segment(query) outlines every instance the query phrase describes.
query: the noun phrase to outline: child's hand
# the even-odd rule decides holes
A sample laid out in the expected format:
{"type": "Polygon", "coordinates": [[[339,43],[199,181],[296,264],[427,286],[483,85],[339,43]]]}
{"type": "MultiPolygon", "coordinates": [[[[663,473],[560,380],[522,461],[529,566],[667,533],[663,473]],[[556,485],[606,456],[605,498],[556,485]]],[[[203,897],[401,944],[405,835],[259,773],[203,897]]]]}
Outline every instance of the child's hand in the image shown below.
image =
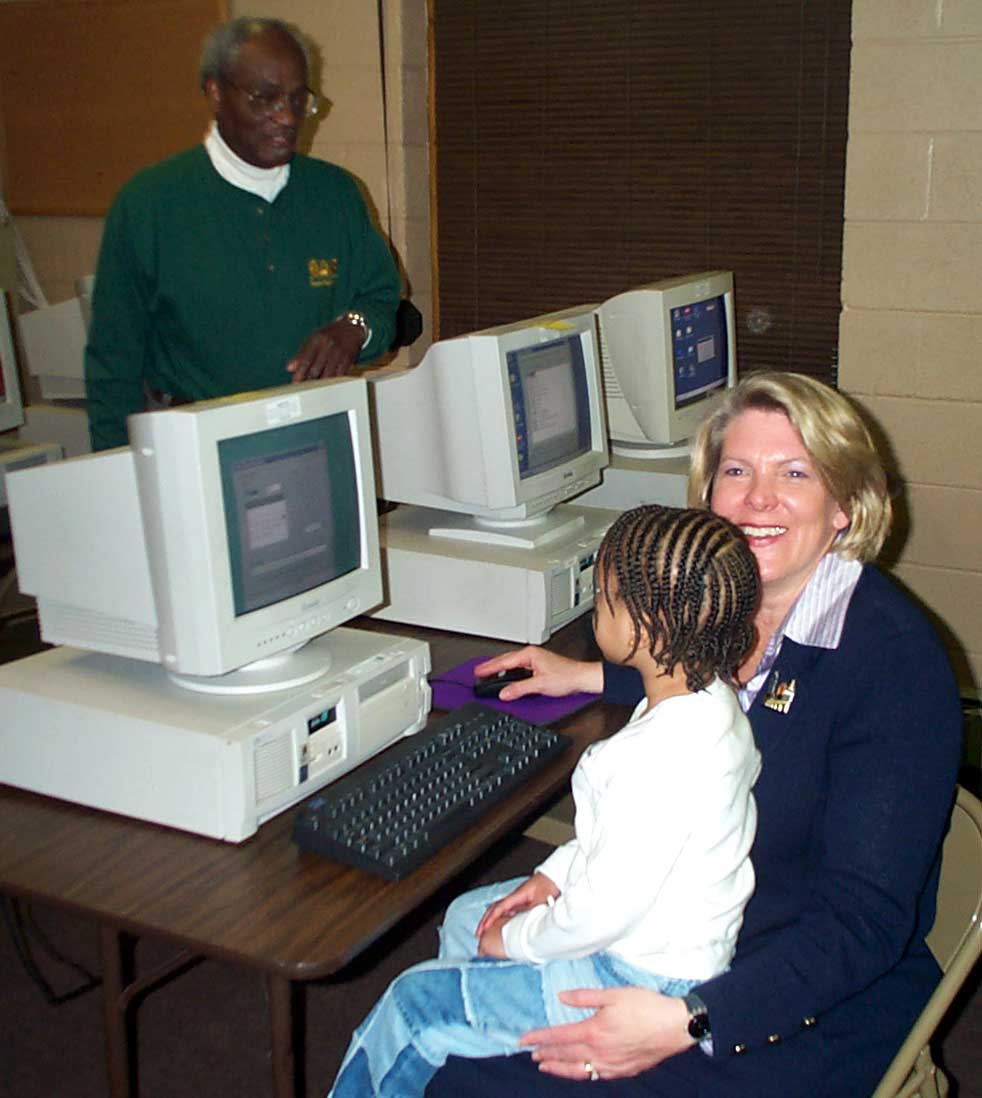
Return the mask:
{"type": "Polygon", "coordinates": [[[527,695],[536,694],[557,697],[562,697],[578,691],[599,694],[603,692],[603,665],[598,661],[593,662],[575,660],[536,646],[528,646],[508,652],[477,664],[474,669],[475,677],[495,676],[500,671],[524,667],[532,672],[531,677],[503,687],[499,696],[501,701],[513,701],[527,695]]]}
{"type": "Polygon", "coordinates": [[[522,911],[546,902],[548,898],[558,896],[560,891],[553,881],[545,874],[535,873],[505,897],[489,906],[476,928],[476,937],[481,938],[490,928],[522,911]]]}
{"type": "Polygon", "coordinates": [[[479,936],[478,949],[479,956],[507,959],[507,954],[503,943],[502,928],[507,919],[503,919],[492,926],[479,936]]]}

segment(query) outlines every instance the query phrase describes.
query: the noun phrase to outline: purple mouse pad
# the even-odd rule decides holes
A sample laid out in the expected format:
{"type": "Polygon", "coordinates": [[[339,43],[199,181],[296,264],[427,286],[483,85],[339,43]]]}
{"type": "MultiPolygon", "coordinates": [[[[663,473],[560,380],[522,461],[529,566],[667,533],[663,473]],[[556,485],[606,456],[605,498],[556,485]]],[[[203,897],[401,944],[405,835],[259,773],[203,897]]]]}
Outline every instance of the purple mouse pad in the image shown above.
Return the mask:
{"type": "Polygon", "coordinates": [[[488,657],[479,657],[461,664],[440,675],[430,677],[434,709],[451,710],[469,702],[476,701],[485,706],[508,713],[534,724],[547,726],[597,700],[598,695],[587,693],[578,693],[558,698],[535,694],[530,695],[511,702],[505,702],[495,698],[477,698],[473,692],[474,667],[488,657]]]}

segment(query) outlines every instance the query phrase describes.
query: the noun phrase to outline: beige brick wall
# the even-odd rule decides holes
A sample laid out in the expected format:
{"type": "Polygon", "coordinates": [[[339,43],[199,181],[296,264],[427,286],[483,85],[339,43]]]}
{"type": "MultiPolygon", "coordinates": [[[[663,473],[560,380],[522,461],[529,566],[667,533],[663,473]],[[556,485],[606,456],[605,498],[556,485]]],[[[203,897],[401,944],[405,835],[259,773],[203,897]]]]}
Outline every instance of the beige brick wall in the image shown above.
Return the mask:
{"type": "Polygon", "coordinates": [[[928,606],[940,624],[966,691],[982,682],[982,4],[977,0],[854,0],[840,355],[840,384],[868,409],[889,437],[903,487],[901,521],[908,530],[894,573],[928,606]]]}

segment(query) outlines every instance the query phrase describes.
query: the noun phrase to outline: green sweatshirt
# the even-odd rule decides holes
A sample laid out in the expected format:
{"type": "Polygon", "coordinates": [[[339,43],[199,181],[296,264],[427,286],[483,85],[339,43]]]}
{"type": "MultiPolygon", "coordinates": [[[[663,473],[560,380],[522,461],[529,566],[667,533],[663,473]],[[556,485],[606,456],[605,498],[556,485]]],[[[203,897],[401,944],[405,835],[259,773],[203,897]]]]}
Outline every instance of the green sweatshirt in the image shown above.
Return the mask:
{"type": "Polygon", "coordinates": [[[140,172],[122,188],[108,215],[97,270],[91,331],[84,362],[93,450],[127,444],[126,416],[145,407],[144,380],[150,388],[196,401],[289,383],[285,367],[311,333],[350,309],[364,313],[372,334],[358,361],[370,361],[390,347],[401,282],[388,246],[372,224],[353,178],[337,166],[300,155],[293,157],[288,184],[271,204],[228,183],[216,173],[202,145],[140,172]]]}

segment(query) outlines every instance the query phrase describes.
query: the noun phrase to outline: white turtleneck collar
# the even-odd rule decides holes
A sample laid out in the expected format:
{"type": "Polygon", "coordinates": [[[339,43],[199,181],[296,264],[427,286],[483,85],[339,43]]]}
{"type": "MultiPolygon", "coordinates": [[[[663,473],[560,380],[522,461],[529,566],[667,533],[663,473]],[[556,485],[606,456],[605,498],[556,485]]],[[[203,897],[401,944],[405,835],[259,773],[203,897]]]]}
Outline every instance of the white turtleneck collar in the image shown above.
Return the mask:
{"type": "Polygon", "coordinates": [[[246,162],[231,149],[219,133],[217,123],[213,122],[204,140],[204,145],[213,166],[217,173],[230,184],[262,198],[271,204],[287,183],[290,172],[290,164],[264,169],[246,162]]]}

